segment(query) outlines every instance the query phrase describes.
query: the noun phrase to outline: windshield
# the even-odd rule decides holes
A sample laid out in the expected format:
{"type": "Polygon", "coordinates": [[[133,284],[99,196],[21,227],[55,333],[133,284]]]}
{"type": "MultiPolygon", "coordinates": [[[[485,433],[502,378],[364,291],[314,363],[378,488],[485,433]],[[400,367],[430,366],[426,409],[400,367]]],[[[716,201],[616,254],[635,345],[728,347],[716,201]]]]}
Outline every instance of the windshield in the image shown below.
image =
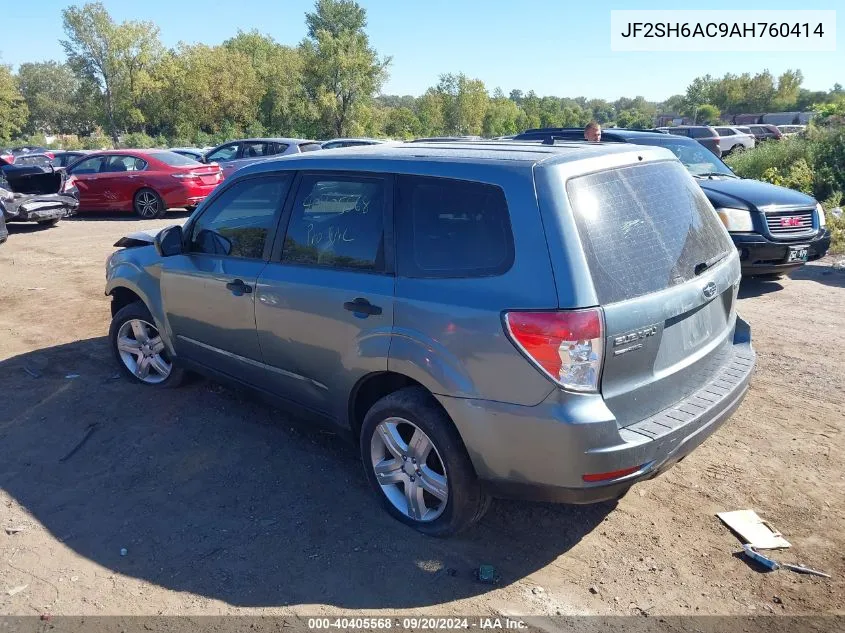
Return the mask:
{"type": "Polygon", "coordinates": [[[670,136],[664,138],[640,138],[631,140],[639,145],[647,145],[664,147],[673,152],[693,176],[718,176],[737,177],[730,168],[705,147],[696,141],[680,139],[670,136]]]}

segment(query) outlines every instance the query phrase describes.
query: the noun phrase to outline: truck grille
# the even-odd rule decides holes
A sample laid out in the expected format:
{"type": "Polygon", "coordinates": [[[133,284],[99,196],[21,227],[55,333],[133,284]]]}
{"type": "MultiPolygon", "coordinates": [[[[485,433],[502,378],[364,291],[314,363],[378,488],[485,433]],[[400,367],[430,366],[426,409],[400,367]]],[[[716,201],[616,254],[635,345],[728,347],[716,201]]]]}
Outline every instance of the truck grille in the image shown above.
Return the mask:
{"type": "Polygon", "coordinates": [[[766,213],[766,221],[769,232],[774,236],[791,237],[814,233],[814,209],[804,209],[802,210],[779,211],[766,213]]]}

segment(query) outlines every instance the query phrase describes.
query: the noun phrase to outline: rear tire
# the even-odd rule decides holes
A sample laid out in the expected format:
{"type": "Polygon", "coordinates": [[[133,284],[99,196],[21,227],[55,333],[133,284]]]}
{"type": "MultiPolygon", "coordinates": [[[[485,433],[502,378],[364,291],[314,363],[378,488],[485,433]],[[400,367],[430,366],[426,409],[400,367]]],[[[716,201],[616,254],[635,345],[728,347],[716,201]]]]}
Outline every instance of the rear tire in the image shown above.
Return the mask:
{"type": "Polygon", "coordinates": [[[746,149],[744,145],[737,144],[730,149],[730,154],[738,153],[742,152],[746,149]]]}
{"type": "Polygon", "coordinates": [[[38,225],[48,227],[56,226],[58,223],[60,219],[58,218],[54,218],[54,219],[38,221],[37,222],[38,225]]]}
{"type": "Polygon", "coordinates": [[[447,414],[433,397],[421,387],[408,387],[388,395],[376,402],[365,417],[361,430],[360,452],[368,481],[388,513],[396,519],[427,535],[441,537],[453,535],[467,528],[480,519],[489,507],[490,498],[482,489],[460,436],[447,414]]]}
{"type": "Polygon", "coordinates": [[[166,211],[166,207],[164,202],[160,195],[154,190],[148,188],[144,188],[136,192],[133,201],[133,208],[136,214],[143,219],[153,219],[162,217],[166,211]]]}

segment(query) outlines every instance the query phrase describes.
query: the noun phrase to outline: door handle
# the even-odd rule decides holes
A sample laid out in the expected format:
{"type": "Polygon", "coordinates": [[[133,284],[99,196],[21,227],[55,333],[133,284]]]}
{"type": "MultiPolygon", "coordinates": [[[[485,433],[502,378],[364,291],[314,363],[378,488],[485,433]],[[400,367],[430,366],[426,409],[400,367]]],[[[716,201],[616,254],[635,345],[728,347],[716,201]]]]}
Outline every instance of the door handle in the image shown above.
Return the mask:
{"type": "Polygon", "coordinates": [[[366,298],[357,298],[350,302],[346,302],[343,304],[343,308],[356,314],[362,314],[366,316],[373,315],[382,315],[382,308],[371,304],[366,298]]]}
{"type": "Polygon", "coordinates": [[[243,280],[239,279],[235,279],[235,280],[226,284],[226,288],[232,292],[236,296],[240,296],[244,294],[248,294],[252,292],[252,287],[246,284],[243,280]]]}

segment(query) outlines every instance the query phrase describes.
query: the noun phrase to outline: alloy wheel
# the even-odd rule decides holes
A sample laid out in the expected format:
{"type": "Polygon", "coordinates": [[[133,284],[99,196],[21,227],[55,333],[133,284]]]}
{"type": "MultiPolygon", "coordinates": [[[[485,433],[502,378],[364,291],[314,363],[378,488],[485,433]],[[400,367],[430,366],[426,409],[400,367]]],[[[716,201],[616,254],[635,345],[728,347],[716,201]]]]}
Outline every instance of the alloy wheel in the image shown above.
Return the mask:
{"type": "Polygon", "coordinates": [[[144,217],[151,218],[155,217],[158,213],[159,209],[159,201],[157,196],[153,193],[149,191],[142,191],[137,198],[137,207],[140,215],[144,217]]]}
{"type": "Polygon", "coordinates": [[[163,382],[169,377],[172,370],[172,364],[168,358],[164,344],[158,331],[152,324],[140,319],[129,319],[121,325],[117,335],[116,344],[121,359],[127,369],[141,381],[148,384],[157,384],[163,382]]]}
{"type": "Polygon", "coordinates": [[[376,428],[372,436],[370,450],[372,467],[382,491],[395,508],[407,517],[416,521],[427,522],[437,519],[446,508],[448,500],[448,481],[444,463],[430,438],[415,424],[404,418],[390,417],[381,422],[376,428]]]}

